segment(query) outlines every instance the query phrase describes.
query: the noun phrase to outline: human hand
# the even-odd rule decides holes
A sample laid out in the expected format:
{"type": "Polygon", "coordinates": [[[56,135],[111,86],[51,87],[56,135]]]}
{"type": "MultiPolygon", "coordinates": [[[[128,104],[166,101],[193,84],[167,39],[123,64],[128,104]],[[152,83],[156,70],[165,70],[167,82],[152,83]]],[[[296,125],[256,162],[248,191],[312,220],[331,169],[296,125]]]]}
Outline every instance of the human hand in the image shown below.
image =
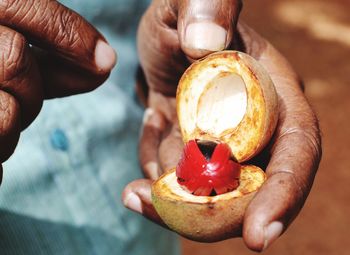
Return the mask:
{"type": "MultiPolygon", "coordinates": [[[[192,59],[202,56],[189,53],[182,38],[183,31],[187,20],[194,20],[198,17],[224,25],[223,19],[227,19],[232,26],[226,26],[228,34],[233,35],[229,41],[225,43],[226,48],[243,50],[252,56],[263,65],[270,75],[275,85],[279,101],[279,122],[273,138],[270,143],[260,155],[253,162],[266,169],[267,179],[247,208],[244,219],[242,235],[246,244],[250,249],[258,251],[265,249],[282,234],[300,211],[310,191],[318,166],[321,156],[321,145],[317,118],[304,96],[300,80],[284,57],[265,40],[244,24],[234,25],[238,15],[239,5],[237,1],[215,1],[215,6],[209,1],[202,1],[199,9],[198,1],[171,1],[155,1],[145,15],[140,26],[139,35],[139,46],[142,65],[149,88],[148,101],[148,109],[145,113],[144,125],[140,143],[140,160],[147,179],[137,180],[128,185],[122,195],[125,206],[163,225],[152,205],[150,188],[153,180],[159,177],[162,171],[175,167],[179,159],[183,146],[176,118],[174,95],[179,78],[192,59]],[[211,9],[214,15],[200,14],[206,7],[211,9]],[[187,17],[181,13],[188,13],[195,18],[187,17]],[[221,10],[226,11],[231,14],[223,15],[221,10]]],[[[207,54],[211,51],[195,50],[193,52],[207,54]]],[[[206,32],[201,35],[193,38],[200,38],[205,41],[206,32]]]]}
{"type": "MultiPolygon", "coordinates": [[[[56,1],[48,0],[0,0],[0,119],[1,123],[0,134],[0,162],[5,161],[13,152],[19,138],[20,131],[27,127],[39,113],[44,99],[49,98],[65,96],[89,91],[99,86],[108,76],[116,61],[116,56],[114,51],[106,42],[102,35],[84,19],[76,13],[56,1]]],[[[0,169],[0,177],[3,173],[0,169]]]]}

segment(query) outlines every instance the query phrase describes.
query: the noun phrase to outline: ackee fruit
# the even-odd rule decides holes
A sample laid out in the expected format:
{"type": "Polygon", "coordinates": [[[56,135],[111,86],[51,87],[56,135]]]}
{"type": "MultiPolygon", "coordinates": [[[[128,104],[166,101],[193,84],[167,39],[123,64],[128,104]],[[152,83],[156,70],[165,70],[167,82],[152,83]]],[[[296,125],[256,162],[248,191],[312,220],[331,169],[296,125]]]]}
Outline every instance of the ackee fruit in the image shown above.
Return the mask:
{"type": "Polygon", "coordinates": [[[245,210],[255,193],[265,181],[265,172],[258,167],[251,165],[243,165],[246,161],[257,155],[271,139],[278,120],[278,103],[277,96],[273,83],[265,69],[254,59],[245,53],[234,51],[225,51],[212,54],[205,58],[195,62],[185,71],[179,83],[176,96],[178,120],[185,146],[181,160],[175,168],[161,176],[152,186],[152,202],[159,215],[170,228],[180,234],[192,240],[207,242],[219,241],[236,235],[240,233],[245,210]]]}

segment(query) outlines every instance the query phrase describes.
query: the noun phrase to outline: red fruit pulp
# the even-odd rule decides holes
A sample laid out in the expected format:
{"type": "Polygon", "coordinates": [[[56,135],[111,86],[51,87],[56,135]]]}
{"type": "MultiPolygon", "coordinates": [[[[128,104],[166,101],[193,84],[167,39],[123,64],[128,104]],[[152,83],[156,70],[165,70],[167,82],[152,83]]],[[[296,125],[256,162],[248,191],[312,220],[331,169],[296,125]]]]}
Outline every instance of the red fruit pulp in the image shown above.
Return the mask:
{"type": "Polygon", "coordinates": [[[232,160],[231,157],[230,148],[224,143],[217,144],[210,159],[206,159],[199,148],[197,142],[194,140],[190,140],[186,145],[182,156],[176,168],[176,174],[178,178],[178,183],[194,195],[202,196],[217,195],[231,191],[237,188],[239,184],[240,164],[232,160]]]}

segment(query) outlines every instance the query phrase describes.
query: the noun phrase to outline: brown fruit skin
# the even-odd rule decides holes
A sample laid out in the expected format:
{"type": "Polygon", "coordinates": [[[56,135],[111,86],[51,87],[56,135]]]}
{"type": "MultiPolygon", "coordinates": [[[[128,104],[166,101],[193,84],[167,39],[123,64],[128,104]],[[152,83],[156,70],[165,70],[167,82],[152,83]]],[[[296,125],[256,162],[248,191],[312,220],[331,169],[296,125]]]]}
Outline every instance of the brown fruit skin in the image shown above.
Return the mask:
{"type": "Polygon", "coordinates": [[[234,191],[216,196],[196,196],[183,191],[179,193],[176,190],[182,189],[177,181],[174,169],[161,176],[152,186],[152,202],[157,212],[167,226],[171,229],[183,236],[194,241],[205,242],[213,242],[240,235],[245,210],[255,193],[265,180],[265,173],[259,168],[250,164],[246,166],[242,166],[240,178],[240,186],[234,191]],[[171,179],[171,185],[166,181],[171,179]],[[186,196],[181,196],[185,192],[186,196]]]}
{"type": "Polygon", "coordinates": [[[230,146],[234,158],[239,162],[244,162],[250,159],[259,153],[266,145],[270,140],[277,124],[278,116],[278,100],[275,88],[266,70],[252,57],[244,53],[236,51],[223,51],[212,54],[201,60],[195,62],[186,70],[181,79],[178,86],[176,99],[177,105],[177,113],[182,136],[185,143],[193,139],[199,139],[224,142],[230,146]],[[194,80],[198,79],[198,74],[202,72],[215,72],[219,68],[225,68],[225,72],[237,74],[242,78],[246,86],[248,100],[246,113],[241,122],[235,128],[224,131],[218,136],[205,132],[197,127],[193,130],[189,127],[188,123],[195,118],[189,115],[188,101],[193,100],[193,95],[189,92],[194,80]]]}

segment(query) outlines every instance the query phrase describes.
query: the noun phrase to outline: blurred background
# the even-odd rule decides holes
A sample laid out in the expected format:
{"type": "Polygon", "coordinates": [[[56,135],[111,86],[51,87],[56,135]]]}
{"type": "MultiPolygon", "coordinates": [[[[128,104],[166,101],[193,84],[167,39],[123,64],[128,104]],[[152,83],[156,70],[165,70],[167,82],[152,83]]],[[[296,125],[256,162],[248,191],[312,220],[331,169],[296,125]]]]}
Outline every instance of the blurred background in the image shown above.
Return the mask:
{"type": "MultiPolygon", "coordinates": [[[[245,0],[242,19],[271,41],[289,60],[305,82],[306,95],[319,117],[323,140],[323,156],[317,177],[308,200],[299,216],[282,237],[263,254],[273,255],[278,254],[288,255],[301,254],[311,255],[350,254],[347,244],[350,233],[350,128],[350,56],[350,0],[335,0],[331,1],[319,0],[245,0]]],[[[247,249],[244,245],[242,239],[235,239],[213,244],[201,244],[190,241],[183,240],[183,255],[226,255],[231,254],[244,255],[255,254],[247,249]]]]}

